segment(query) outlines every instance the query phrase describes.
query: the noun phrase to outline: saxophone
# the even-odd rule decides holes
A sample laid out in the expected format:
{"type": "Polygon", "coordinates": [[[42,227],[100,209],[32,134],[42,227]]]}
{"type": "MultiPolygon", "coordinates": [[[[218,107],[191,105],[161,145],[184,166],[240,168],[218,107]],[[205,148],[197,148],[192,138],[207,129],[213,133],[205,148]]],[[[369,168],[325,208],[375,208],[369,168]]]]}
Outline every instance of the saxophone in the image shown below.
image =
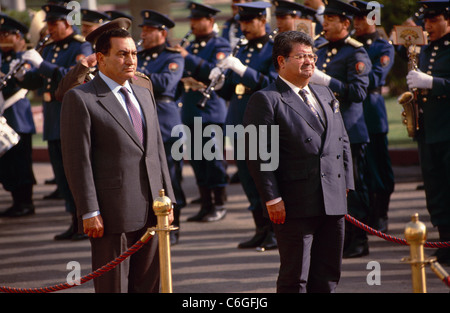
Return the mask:
{"type": "MultiPolygon", "coordinates": [[[[417,95],[418,91],[416,87],[407,91],[400,95],[398,99],[398,103],[403,106],[402,116],[403,118],[403,122],[406,126],[408,135],[410,137],[415,137],[419,128],[419,121],[418,123],[419,115],[419,109],[417,99],[417,95]]],[[[412,70],[417,70],[416,55],[417,57],[416,49],[416,45],[408,46],[408,72],[412,70]]]]}

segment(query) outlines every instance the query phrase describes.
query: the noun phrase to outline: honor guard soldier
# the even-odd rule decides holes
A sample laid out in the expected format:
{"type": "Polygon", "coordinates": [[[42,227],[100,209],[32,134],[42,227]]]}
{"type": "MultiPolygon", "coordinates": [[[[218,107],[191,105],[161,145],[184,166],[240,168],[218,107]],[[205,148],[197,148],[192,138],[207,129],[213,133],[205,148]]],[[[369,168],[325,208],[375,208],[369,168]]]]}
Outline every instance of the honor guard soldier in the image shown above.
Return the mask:
{"type": "Polygon", "coordinates": [[[118,18],[126,18],[130,20],[131,21],[133,21],[133,17],[130,15],[124,13],[120,11],[114,10],[109,10],[104,12],[107,14],[108,14],[110,20],[114,20],[118,18]]]}
{"type": "MultiPolygon", "coordinates": [[[[223,128],[226,114],[226,102],[212,90],[209,99],[204,107],[197,105],[203,100],[203,93],[198,88],[186,83],[184,91],[179,99],[182,104],[181,114],[183,124],[189,127],[192,136],[190,151],[191,158],[190,163],[194,171],[201,198],[201,209],[196,215],[189,217],[187,221],[201,221],[208,222],[217,221],[225,217],[226,213],[224,206],[226,196],[225,192],[227,181],[225,162],[216,159],[208,160],[203,156],[197,161],[194,157],[194,121],[201,117],[202,130],[209,125],[214,125],[223,128]]],[[[195,38],[185,49],[179,45],[174,47],[179,49],[185,61],[183,79],[191,80],[196,84],[206,86],[209,82],[208,78],[212,69],[231,52],[230,44],[225,38],[217,36],[213,29],[216,14],[221,11],[212,7],[194,2],[189,2],[191,31],[195,38]]],[[[204,135],[202,146],[212,139],[204,135]]],[[[223,149],[216,145],[216,149],[223,149]]]]}
{"type": "MultiPolygon", "coordinates": [[[[366,180],[367,165],[365,155],[369,136],[363,110],[363,102],[367,95],[367,89],[369,85],[369,74],[371,70],[371,63],[368,55],[362,44],[349,36],[349,30],[351,23],[351,16],[359,12],[358,8],[339,0],[327,0],[324,15],[324,22],[323,27],[324,35],[328,42],[320,47],[317,52],[318,58],[315,71],[309,82],[317,84],[328,86],[333,92],[340,103],[341,112],[351,145],[354,170],[355,190],[350,191],[348,195],[348,206],[349,214],[364,223],[368,223],[369,213],[369,201],[366,180]]],[[[363,256],[369,254],[367,232],[347,222],[346,231],[346,239],[343,256],[346,258],[363,256]]]]}
{"type": "Polygon", "coordinates": [[[81,9],[82,18],[81,19],[81,32],[82,36],[86,37],[89,33],[96,29],[102,24],[110,19],[110,17],[105,13],[100,12],[86,9],[81,9]]]}
{"type": "MultiPolygon", "coordinates": [[[[248,3],[236,4],[239,8],[238,19],[248,42],[240,48],[235,56],[229,56],[219,64],[219,68],[213,70],[209,78],[214,79],[224,69],[230,72],[226,79],[220,92],[229,102],[229,106],[226,121],[226,125],[242,125],[244,114],[248,100],[253,93],[267,86],[276,79],[277,73],[272,61],[272,55],[273,41],[270,35],[266,33],[266,8],[270,7],[270,3],[260,1],[248,3]]],[[[234,138],[234,151],[239,178],[250,204],[249,209],[252,213],[256,228],[256,233],[250,240],[240,243],[238,248],[257,248],[261,250],[268,250],[278,248],[270,220],[263,215],[263,205],[253,180],[250,174],[245,160],[237,159],[237,150],[243,148],[236,143],[242,138],[234,138]]]]}
{"type": "MultiPolygon", "coordinates": [[[[71,11],[62,6],[54,5],[46,5],[42,7],[46,14],[46,20],[51,41],[43,48],[42,56],[34,49],[26,51],[21,58],[35,67],[34,69],[27,72],[23,75],[21,85],[27,89],[35,89],[39,88],[43,98],[43,114],[44,118],[43,133],[43,139],[48,142],[48,147],[50,160],[55,176],[58,189],[64,198],[67,211],[72,215],[72,223],[69,229],[65,232],[55,237],[56,240],[63,239],[71,239],[84,238],[85,236],[77,233],[77,220],[75,206],[72,195],[69,189],[64,171],[61,152],[60,131],[60,122],[61,102],[56,100],[55,95],[55,91],[61,78],[81,59],[91,54],[92,50],[90,43],[86,42],[82,36],[74,33],[72,27],[67,21],[67,16],[71,11]]],[[[19,76],[23,73],[18,72],[19,76]]]]}
{"type": "MultiPolygon", "coordinates": [[[[5,83],[2,90],[3,98],[8,101],[12,106],[0,105],[0,115],[6,118],[7,124],[19,134],[20,138],[19,143],[6,152],[0,159],[0,180],[5,190],[11,192],[13,202],[12,206],[5,211],[0,216],[4,216],[15,217],[34,214],[35,210],[32,197],[33,186],[36,182],[32,167],[32,135],[36,132],[32,114],[30,102],[16,82],[16,78],[12,78],[3,82],[5,83]]],[[[25,44],[24,36],[28,33],[28,28],[18,21],[0,12],[0,31],[1,63],[1,72],[5,74],[9,72],[12,61],[21,58],[25,44]]]]}
{"type": "MultiPolygon", "coordinates": [[[[432,224],[438,229],[440,241],[450,241],[450,125],[450,20],[449,1],[423,1],[419,3],[423,9],[424,19],[424,29],[428,34],[428,45],[422,47],[419,57],[418,70],[411,70],[407,76],[407,84],[410,89],[419,88],[417,99],[420,110],[424,113],[419,117],[419,129],[417,137],[421,167],[425,190],[427,208],[430,214],[432,224]]],[[[450,265],[450,248],[439,248],[435,254],[439,263],[450,265]]]]}
{"type": "MultiPolygon", "coordinates": [[[[167,159],[168,166],[175,196],[174,217],[173,225],[180,227],[180,210],[186,205],[186,201],[184,193],[182,189],[181,183],[176,174],[176,161],[172,158],[171,149],[172,145],[177,138],[171,136],[172,129],[178,125],[182,125],[180,110],[175,100],[175,94],[184,70],[184,60],[179,51],[167,45],[167,38],[169,29],[173,28],[175,24],[171,19],[164,15],[152,10],[145,10],[141,12],[144,21],[139,25],[142,29],[140,37],[142,41],[141,45],[142,49],[138,54],[138,70],[146,75],[151,79],[157,107],[158,119],[167,159]]],[[[172,245],[178,243],[179,229],[170,232],[171,240],[172,245]]]]}
{"type": "MultiPolygon", "coordinates": [[[[318,23],[315,18],[316,11],[310,8],[300,4],[294,2],[283,0],[276,0],[272,2],[275,7],[275,13],[278,31],[282,32],[290,30],[296,30],[296,23],[300,19],[308,19],[314,22],[318,23]]],[[[320,34],[316,34],[315,39],[314,37],[315,46],[318,46],[322,44],[326,41],[324,37],[320,36],[320,34]]]]}
{"type": "Polygon", "coordinates": [[[385,85],[387,76],[393,65],[394,61],[395,50],[392,44],[382,38],[376,29],[375,23],[369,24],[367,19],[370,12],[367,8],[367,1],[351,1],[350,3],[361,11],[354,16],[355,39],[362,43],[368,54],[372,64],[372,68],[369,74],[369,79],[368,94],[363,103],[364,115],[370,138],[366,151],[368,171],[368,183],[371,217],[369,221],[371,226],[382,232],[387,232],[388,209],[391,195],[394,190],[394,176],[390,156],[389,156],[387,135],[388,131],[388,120],[384,98],[381,93],[381,88],[385,85]]]}

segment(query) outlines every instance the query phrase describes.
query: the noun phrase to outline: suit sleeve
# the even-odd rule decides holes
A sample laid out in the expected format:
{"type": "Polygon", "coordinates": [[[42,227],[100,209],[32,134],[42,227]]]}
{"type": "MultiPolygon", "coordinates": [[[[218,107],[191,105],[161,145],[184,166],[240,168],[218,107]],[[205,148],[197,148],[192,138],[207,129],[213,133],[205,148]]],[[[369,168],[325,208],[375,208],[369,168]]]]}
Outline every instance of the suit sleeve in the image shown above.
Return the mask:
{"type": "Polygon", "coordinates": [[[62,101],[63,98],[66,92],[74,87],[75,87],[84,83],[87,76],[90,70],[89,68],[78,62],[76,66],[71,69],[62,79],[59,83],[57,88],[55,92],[55,96],[58,101],[62,101]]]}
{"type": "MultiPolygon", "coordinates": [[[[274,108],[270,100],[265,93],[259,92],[255,92],[249,100],[244,116],[243,124],[245,128],[254,126],[258,132],[260,128],[259,126],[267,126],[267,147],[266,151],[272,151],[271,133],[272,127],[276,125],[274,108]]],[[[246,138],[246,159],[250,173],[261,197],[265,203],[270,200],[280,197],[280,194],[276,177],[276,168],[269,170],[262,170],[264,164],[270,162],[260,159],[260,155],[256,150],[256,159],[250,159],[250,144],[248,138],[246,138]]]]}
{"type": "Polygon", "coordinates": [[[61,115],[61,141],[62,151],[65,173],[76,204],[78,216],[82,216],[84,214],[100,210],[98,204],[91,163],[91,144],[90,127],[91,123],[89,113],[85,103],[85,99],[74,89],[67,92],[63,99],[61,115]]]}

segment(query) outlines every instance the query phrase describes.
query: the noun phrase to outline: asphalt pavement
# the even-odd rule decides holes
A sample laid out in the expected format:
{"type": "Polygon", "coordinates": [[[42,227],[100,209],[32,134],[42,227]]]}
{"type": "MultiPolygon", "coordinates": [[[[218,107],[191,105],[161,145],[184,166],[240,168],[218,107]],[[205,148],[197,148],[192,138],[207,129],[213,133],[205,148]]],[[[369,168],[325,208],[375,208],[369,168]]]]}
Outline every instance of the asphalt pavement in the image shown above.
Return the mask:
{"type": "MultiPolygon", "coordinates": [[[[202,294],[225,293],[274,293],[279,265],[278,250],[259,252],[253,249],[245,250],[237,248],[238,243],[251,237],[255,231],[251,213],[247,210],[248,202],[239,183],[228,186],[227,216],[223,220],[211,223],[186,222],[186,218],[196,213],[199,208],[199,204],[190,204],[182,210],[180,244],[171,247],[173,287],[173,293],[193,293],[202,294]]],[[[65,212],[62,200],[43,200],[44,196],[52,192],[56,186],[43,183],[53,177],[50,164],[35,162],[34,167],[37,183],[34,189],[35,215],[15,218],[0,217],[0,286],[23,288],[45,287],[67,282],[67,278],[73,278],[74,265],[80,264],[82,277],[92,271],[90,263],[90,245],[88,240],[76,241],[55,241],[53,237],[67,229],[71,217],[65,212]]],[[[409,255],[409,247],[388,241],[370,234],[369,239],[370,254],[360,258],[343,260],[342,277],[337,289],[337,293],[412,293],[410,265],[400,260],[409,255]]],[[[428,212],[426,211],[424,191],[416,188],[422,183],[418,166],[394,166],[396,183],[389,210],[389,229],[387,234],[399,238],[404,238],[404,229],[414,213],[419,213],[419,219],[427,225],[428,234],[427,241],[438,241],[437,230],[430,225],[428,212]]],[[[189,201],[199,197],[191,168],[187,165],[183,169],[183,187],[189,201]]],[[[449,293],[449,288],[426,266],[427,293],[449,293]]],[[[58,293],[94,293],[93,285],[91,281],[58,293]]],[[[0,187],[0,213],[11,205],[11,195],[0,187]]],[[[429,256],[436,250],[432,248],[425,248],[425,255],[429,256]]],[[[236,170],[234,166],[229,166],[228,170],[231,176],[236,170]]],[[[450,273],[450,267],[443,268],[450,273]]]]}

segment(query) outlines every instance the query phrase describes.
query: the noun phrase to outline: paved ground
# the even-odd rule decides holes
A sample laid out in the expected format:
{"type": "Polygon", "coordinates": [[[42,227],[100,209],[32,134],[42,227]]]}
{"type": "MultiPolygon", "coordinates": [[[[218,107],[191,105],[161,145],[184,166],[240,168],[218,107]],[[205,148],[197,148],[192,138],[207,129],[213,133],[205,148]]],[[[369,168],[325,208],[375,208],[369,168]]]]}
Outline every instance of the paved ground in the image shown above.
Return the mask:
{"type": "MultiPolygon", "coordinates": [[[[173,289],[175,293],[274,293],[279,264],[278,251],[260,252],[236,249],[237,244],[253,235],[254,227],[250,213],[246,209],[248,204],[239,184],[228,186],[228,214],[224,220],[214,223],[192,223],[182,222],[182,231],[179,244],[172,247],[173,289]]],[[[73,242],[59,242],[53,240],[54,235],[64,231],[70,223],[70,217],[65,213],[61,200],[42,200],[43,196],[50,193],[55,187],[51,185],[45,185],[44,180],[53,177],[49,163],[36,163],[34,167],[38,182],[34,194],[36,214],[31,216],[19,218],[0,218],[0,286],[24,288],[48,286],[64,282],[71,269],[67,269],[68,262],[77,260],[81,265],[81,275],[86,275],[91,271],[90,260],[90,249],[88,240],[73,242]]],[[[370,254],[363,258],[343,260],[342,278],[337,291],[341,293],[408,293],[412,291],[410,266],[399,260],[409,255],[409,248],[374,236],[370,236],[370,254]],[[380,265],[380,285],[367,284],[367,280],[374,268],[371,264],[380,265]]],[[[395,167],[396,187],[392,198],[389,216],[390,221],[388,234],[402,238],[405,225],[413,213],[418,212],[422,221],[426,223],[428,230],[428,241],[437,240],[436,230],[430,225],[428,214],[425,209],[424,192],[415,189],[420,182],[420,172],[416,166],[395,167]]],[[[197,192],[190,166],[185,166],[183,186],[189,200],[196,198],[197,192]]],[[[429,293],[448,293],[449,289],[427,268],[427,284],[429,293]]],[[[93,286],[91,282],[60,292],[81,293],[93,293],[93,286]]],[[[0,211],[4,211],[10,204],[11,199],[9,194],[0,188],[0,211]]],[[[198,211],[198,206],[191,204],[182,211],[182,221],[198,211]]],[[[435,249],[426,249],[425,254],[429,257],[435,249]]],[[[230,173],[234,173],[235,167],[229,166],[230,173]]],[[[450,268],[444,267],[449,273],[450,268]]]]}

